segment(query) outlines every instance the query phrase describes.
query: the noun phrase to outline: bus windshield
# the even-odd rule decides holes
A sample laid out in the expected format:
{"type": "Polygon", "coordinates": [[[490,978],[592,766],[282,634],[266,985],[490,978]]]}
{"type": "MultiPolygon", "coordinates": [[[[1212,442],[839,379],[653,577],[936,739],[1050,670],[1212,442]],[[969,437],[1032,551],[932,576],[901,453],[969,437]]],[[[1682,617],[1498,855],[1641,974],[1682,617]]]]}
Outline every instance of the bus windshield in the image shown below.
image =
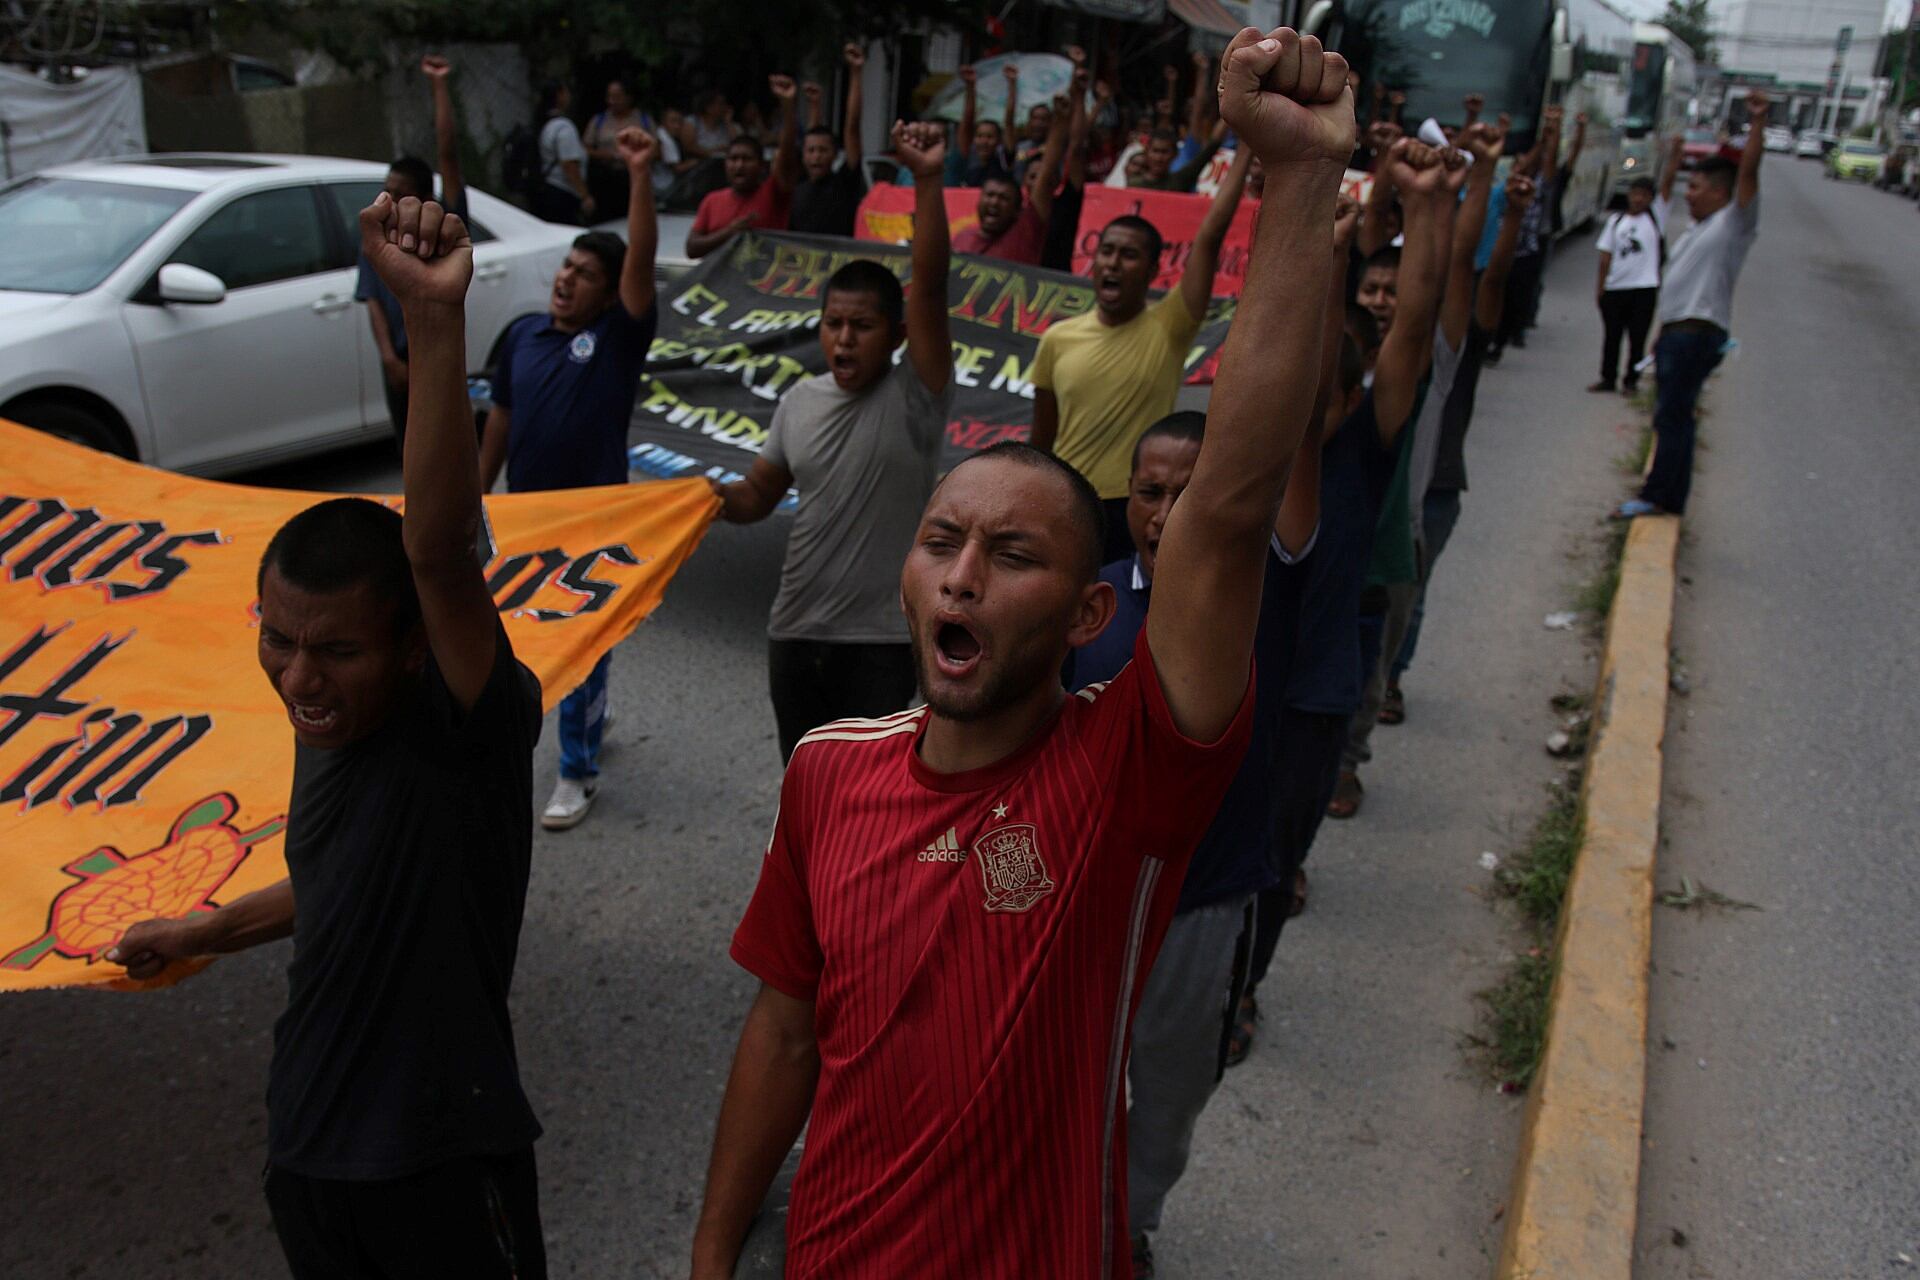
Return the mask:
{"type": "Polygon", "coordinates": [[[1626,112],[1623,124],[1627,137],[1643,136],[1657,127],[1661,113],[1668,50],[1664,46],[1641,41],[1635,45],[1626,112]]]}
{"type": "Polygon", "coordinates": [[[1347,0],[1336,46],[1368,82],[1406,92],[1403,122],[1410,129],[1429,116],[1454,124],[1463,117],[1462,98],[1473,91],[1485,95],[1488,116],[1509,111],[1515,138],[1531,137],[1544,96],[1550,36],[1551,7],[1532,0],[1347,0]]]}

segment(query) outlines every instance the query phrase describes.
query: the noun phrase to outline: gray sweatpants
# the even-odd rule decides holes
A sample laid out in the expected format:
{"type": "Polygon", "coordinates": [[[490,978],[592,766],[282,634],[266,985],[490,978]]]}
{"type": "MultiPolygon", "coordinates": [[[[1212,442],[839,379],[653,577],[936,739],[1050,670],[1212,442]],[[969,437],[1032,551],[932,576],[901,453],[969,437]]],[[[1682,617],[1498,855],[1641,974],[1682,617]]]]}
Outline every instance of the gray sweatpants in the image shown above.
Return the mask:
{"type": "Polygon", "coordinates": [[[1252,896],[1194,908],[1175,916],[1146,982],[1134,1023],[1129,1073],[1128,1152],[1129,1228],[1135,1234],[1157,1230],[1165,1198],[1187,1167],[1195,1124],[1222,1075],[1225,1032],[1246,979],[1246,959],[1251,948],[1252,896]]]}

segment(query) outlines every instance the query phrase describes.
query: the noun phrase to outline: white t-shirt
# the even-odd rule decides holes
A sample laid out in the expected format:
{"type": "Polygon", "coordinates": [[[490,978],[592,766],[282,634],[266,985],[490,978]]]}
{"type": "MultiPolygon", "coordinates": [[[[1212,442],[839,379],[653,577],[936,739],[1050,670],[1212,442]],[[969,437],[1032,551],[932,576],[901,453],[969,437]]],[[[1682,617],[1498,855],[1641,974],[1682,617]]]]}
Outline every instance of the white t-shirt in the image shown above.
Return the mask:
{"type": "Polygon", "coordinates": [[[565,175],[563,166],[566,161],[576,161],[581,167],[584,175],[587,153],[577,130],[572,121],[564,116],[554,116],[543,126],[539,139],[539,156],[543,178],[553,187],[571,193],[575,190],[565,175]]]}
{"type": "Polygon", "coordinates": [[[1611,255],[1605,285],[1607,291],[1655,288],[1661,284],[1660,247],[1664,226],[1661,208],[1657,202],[1648,213],[1637,215],[1622,211],[1609,216],[1596,242],[1597,250],[1611,255]]]}

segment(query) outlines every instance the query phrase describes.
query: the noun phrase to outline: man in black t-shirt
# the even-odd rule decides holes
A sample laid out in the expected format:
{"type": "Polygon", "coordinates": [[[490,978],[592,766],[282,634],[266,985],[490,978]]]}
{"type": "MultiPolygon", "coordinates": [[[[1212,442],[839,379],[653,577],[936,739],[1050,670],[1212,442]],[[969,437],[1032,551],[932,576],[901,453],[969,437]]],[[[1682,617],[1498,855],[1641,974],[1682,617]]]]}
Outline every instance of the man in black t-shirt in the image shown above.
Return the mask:
{"type": "Polygon", "coordinates": [[[865,53],[860,44],[849,42],[843,47],[843,58],[849,72],[841,165],[835,169],[836,140],[833,131],[823,123],[821,86],[810,83],[802,87],[808,110],[808,127],[802,141],[802,165],[805,176],[792,193],[788,229],[798,232],[853,237],[857,210],[867,188],[862,166],[861,128],[865,53]]]}
{"type": "Polygon", "coordinates": [[[295,766],[286,840],[288,879],[204,914],[136,923],[108,954],[135,978],[155,977],[174,962],[293,936],[288,1007],[277,1023],[269,1083],[267,1202],[295,1278],[451,1276],[535,1280],[547,1274],[532,1146],[541,1129],[522,1091],[508,1004],[530,868],[531,755],[542,719],[539,683],[514,656],[475,553],[481,514],[478,459],[465,388],[464,301],[472,270],[472,244],[462,220],[431,203],[382,195],[359,216],[364,253],[402,305],[411,342],[409,428],[404,447],[405,517],[367,499],[333,499],[295,515],[270,540],[259,570],[259,657],[294,730],[295,766]]]}

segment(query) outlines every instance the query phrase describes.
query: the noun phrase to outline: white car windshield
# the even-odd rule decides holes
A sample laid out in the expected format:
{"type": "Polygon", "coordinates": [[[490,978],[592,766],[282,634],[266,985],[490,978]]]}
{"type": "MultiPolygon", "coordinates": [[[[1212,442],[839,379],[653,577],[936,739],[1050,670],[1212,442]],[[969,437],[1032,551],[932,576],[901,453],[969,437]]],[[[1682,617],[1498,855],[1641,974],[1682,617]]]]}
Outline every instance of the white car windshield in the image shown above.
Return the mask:
{"type": "Polygon", "coordinates": [[[0,191],[0,290],[77,294],[96,287],[194,195],[193,191],[61,178],[31,178],[0,191]]]}

